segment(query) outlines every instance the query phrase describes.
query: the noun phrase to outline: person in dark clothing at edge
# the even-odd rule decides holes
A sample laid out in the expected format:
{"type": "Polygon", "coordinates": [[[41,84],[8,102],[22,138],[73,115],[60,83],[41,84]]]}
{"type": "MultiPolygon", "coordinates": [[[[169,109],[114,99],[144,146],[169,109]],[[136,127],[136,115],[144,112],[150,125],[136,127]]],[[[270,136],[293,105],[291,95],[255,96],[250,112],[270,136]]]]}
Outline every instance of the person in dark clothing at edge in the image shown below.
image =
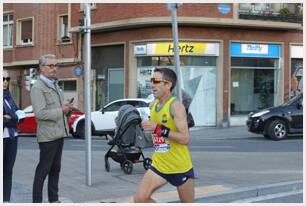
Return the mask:
{"type": "Polygon", "coordinates": [[[39,162],[36,169],[34,178],[32,198],[34,203],[41,203],[43,199],[43,195],[42,194],[44,182],[47,175],[48,175],[48,201],[51,203],[59,203],[58,192],[58,185],[61,166],[61,160],[64,141],[64,137],[68,137],[68,126],[66,114],[70,112],[72,108],[71,103],[64,103],[64,99],[63,94],[58,85],[56,74],[58,66],[58,63],[55,55],[51,54],[45,54],[38,59],[40,76],[31,89],[31,98],[33,109],[37,122],[37,140],[39,145],[40,153],[39,162]]]}
{"type": "Polygon", "coordinates": [[[8,73],[5,69],[3,72],[3,202],[10,202],[12,183],[13,169],[16,158],[17,152],[17,144],[18,128],[17,130],[18,116],[15,114],[18,108],[13,99],[9,90],[10,77],[9,77],[8,73]]]}

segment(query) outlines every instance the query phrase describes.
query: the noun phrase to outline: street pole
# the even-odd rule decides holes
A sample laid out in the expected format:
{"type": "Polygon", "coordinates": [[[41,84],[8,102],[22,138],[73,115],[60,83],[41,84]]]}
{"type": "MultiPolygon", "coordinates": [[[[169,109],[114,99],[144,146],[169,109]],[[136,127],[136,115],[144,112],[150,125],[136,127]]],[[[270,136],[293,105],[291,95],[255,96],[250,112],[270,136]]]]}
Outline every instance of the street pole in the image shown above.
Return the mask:
{"type": "Polygon", "coordinates": [[[91,74],[90,76],[91,68],[91,32],[90,28],[91,24],[90,4],[86,3],[84,5],[84,16],[85,14],[84,23],[84,92],[85,114],[85,133],[84,131],[86,142],[86,184],[90,187],[92,183],[92,179],[91,172],[92,174],[91,153],[92,155],[91,146],[91,99],[90,84],[91,74]]]}
{"type": "Polygon", "coordinates": [[[179,101],[182,101],[182,97],[181,86],[182,85],[181,80],[180,60],[179,55],[179,46],[178,33],[177,14],[177,8],[183,4],[180,3],[169,3],[167,4],[167,8],[170,12],[171,10],[172,24],[172,31],[173,41],[174,51],[175,69],[177,77],[177,82],[175,90],[175,93],[179,101]]]}

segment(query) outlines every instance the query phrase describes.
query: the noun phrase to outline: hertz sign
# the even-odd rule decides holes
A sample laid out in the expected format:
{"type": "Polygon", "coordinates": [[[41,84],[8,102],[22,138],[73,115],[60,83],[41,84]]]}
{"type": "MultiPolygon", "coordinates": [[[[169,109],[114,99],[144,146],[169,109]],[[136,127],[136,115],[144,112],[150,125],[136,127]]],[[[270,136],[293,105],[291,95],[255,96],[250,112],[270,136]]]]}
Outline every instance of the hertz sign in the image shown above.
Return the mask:
{"type": "MultiPolygon", "coordinates": [[[[196,55],[203,54],[203,53],[205,50],[205,43],[191,43],[185,42],[187,43],[179,43],[179,54],[184,55],[196,55]]],[[[156,46],[155,53],[158,55],[163,55],[165,54],[170,55],[174,55],[174,48],[173,43],[157,43],[156,46]]]]}
{"type": "MultiPolygon", "coordinates": [[[[219,44],[215,43],[192,42],[180,42],[179,45],[179,54],[182,55],[211,55],[218,56],[219,50],[219,44]]],[[[174,55],[174,47],[172,42],[159,42],[157,43],[149,43],[145,45],[135,45],[134,51],[135,55],[148,55],[153,56],[174,55]]]]}

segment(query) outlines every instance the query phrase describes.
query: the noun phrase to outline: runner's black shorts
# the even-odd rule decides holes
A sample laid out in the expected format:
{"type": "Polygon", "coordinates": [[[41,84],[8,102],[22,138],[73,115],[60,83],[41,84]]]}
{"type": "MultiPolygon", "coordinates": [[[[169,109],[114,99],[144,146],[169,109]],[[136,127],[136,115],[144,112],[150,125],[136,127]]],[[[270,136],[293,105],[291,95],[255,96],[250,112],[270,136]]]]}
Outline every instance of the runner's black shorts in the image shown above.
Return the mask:
{"type": "Polygon", "coordinates": [[[156,168],[151,165],[150,166],[150,170],[157,174],[158,175],[162,177],[168,182],[172,185],[176,187],[178,187],[182,185],[190,178],[194,179],[194,172],[192,167],[189,171],[188,171],[184,173],[170,174],[166,174],[159,172],[156,168]]]}

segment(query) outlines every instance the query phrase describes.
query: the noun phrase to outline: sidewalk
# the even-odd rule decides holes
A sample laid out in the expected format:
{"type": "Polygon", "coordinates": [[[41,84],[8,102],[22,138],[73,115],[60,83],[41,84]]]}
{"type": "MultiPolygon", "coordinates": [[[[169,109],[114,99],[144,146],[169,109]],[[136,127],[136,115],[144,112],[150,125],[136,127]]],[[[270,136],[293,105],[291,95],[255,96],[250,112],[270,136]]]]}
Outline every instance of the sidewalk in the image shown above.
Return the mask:
{"type": "Polygon", "coordinates": [[[234,126],[226,128],[206,127],[195,127],[190,129],[190,133],[192,137],[192,138],[211,139],[240,139],[242,135],[243,136],[255,137],[260,135],[248,132],[247,126],[234,126]]]}
{"type": "MultiPolygon", "coordinates": [[[[134,169],[131,175],[125,175],[121,169],[119,164],[110,159],[110,172],[106,172],[104,168],[104,157],[105,153],[109,147],[106,143],[102,144],[104,140],[100,140],[95,137],[92,143],[92,186],[86,186],[85,163],[85,151],[86,141],[67,139],[64,146],[62,161],[62,170],[60,175],[59,194],[61,202],[73,202],[77,203],[88,202],[131,202],[131,199],[145,171],[142,164],[135,164],[134,169]]],[[[32,201],[32,187],[35,170],[38,161],[39,151],[36,138],[28,137],[21,137],[19,140],[19,146],[14,170],[11,202],[28,203],[32,201]]],[[[204,171],[206,167],[200,168],[198,163],[197,171],[200,173],[195,182],[196,198],[200,198],[206,195],[212,195],[230,191],[238,188],[233,188],[231,184],[224,184],[223,180],[216,181],[216,177],[204,171]]],[[[251,136],[253,135],[248,133],[245,127],[236,127],[232,128],[221,129],[213,128],[193,128],[191,132],[191,138],[196,139],[212,139],[241,138],[241,134],[251,136]]],[[[175,188],[169,184],[157,191],[155,195],[159,202],[171,202],[179,200],[175,188]]],[[[204,156],[200,150],[192,152],[193,157],[197,157],[197,162],[202,161],[208,161],[212,154],[206,151],[204,156]]],[[[47,202],[47,181],[45,181],[44,190],[44,202],[47,202]]],[[[151,155],[152,149],[147,149],[143,151],[146,158],[151,155]]]]}

